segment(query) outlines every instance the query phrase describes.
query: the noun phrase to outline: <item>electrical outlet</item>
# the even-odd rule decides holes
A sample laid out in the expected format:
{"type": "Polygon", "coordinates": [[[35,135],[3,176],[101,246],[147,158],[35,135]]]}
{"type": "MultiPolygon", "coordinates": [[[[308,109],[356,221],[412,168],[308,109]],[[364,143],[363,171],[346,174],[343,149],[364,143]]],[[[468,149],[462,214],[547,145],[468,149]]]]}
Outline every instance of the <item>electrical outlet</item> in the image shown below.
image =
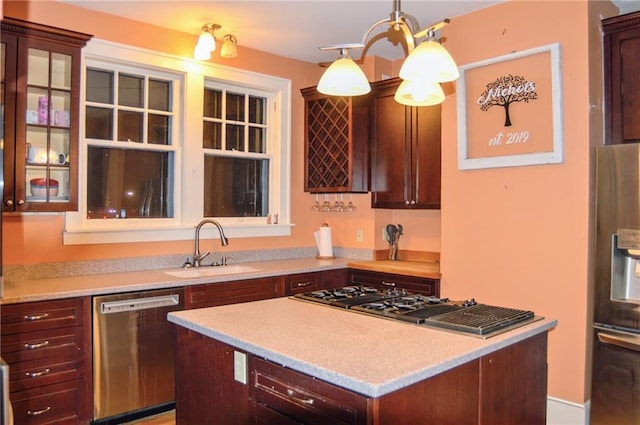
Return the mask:
{"type": "Polygon", "coordinates": [[[363,242],[364,237],[363,234],[363,230],[359,229],[356,232],[356,238],[357,242],[363,242]]]}
{"type": "Polygon", "coordinates": [[[247,384],[247,363],[246,354],[234,350],[234,379],[239,382],[243,384],[247,384]]]}

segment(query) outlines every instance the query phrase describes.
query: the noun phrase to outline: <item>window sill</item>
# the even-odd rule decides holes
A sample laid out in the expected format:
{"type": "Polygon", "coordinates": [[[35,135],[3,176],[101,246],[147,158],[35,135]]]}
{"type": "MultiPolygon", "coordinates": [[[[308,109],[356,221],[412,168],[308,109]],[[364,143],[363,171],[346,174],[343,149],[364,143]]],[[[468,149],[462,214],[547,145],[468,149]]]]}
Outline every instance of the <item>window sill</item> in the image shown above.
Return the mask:
{"type": "MultiPolygon", "coordinates": [[[[164,228],[155,228],[116,230],[66,230],[63,234],[63,245],[70,245],[99,244],[120,243],[153,242],[188,240],[194,240],[195,227],[181,228],[164,228]]],[[[265,224],[245,225],[223,225],[225,235],[230,239],[239,238],[291,236],[291,228],[295,224],[281,224],[271,225],[265,224]]],[[[209,239],[210,238],[219,239],[218,231],[212,226],[204,226],[201,231],[201,238],[209,239]]]]}

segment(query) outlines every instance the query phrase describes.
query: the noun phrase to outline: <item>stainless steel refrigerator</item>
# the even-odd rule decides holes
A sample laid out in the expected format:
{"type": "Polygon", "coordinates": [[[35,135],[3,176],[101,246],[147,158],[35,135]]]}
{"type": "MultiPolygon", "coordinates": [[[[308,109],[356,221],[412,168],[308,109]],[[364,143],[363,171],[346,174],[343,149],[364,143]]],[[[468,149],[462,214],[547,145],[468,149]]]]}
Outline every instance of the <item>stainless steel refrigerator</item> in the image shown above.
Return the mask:
{"type": "Polygon", "coordinates": [[[593,330],[594,334],[590,420],[592,425],[616,424],[623,425],[640,424],[640,144],[599,146],[596,152],[596,226],[594,316],[593,330]]]}

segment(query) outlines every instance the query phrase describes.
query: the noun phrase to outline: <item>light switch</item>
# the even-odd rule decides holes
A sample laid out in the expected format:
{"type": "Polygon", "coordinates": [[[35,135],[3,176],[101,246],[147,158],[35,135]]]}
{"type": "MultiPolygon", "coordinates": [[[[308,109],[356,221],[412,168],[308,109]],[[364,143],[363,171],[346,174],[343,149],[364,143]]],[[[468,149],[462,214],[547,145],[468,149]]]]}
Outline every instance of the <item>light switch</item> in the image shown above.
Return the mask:
{"type": "Polygon", "coordinates": [[[243,384],[247,384],[247,363],[246,354],[238,351],[234,351],[234,379],[239,382],[243,384]]]}

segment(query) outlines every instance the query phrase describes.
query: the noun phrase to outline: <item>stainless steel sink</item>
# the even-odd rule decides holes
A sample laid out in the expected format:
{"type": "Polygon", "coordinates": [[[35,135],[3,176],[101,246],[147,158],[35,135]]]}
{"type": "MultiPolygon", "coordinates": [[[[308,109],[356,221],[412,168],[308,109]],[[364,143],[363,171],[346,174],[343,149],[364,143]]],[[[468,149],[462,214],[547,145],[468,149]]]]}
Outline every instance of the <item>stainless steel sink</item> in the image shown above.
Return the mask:
{"type": "Polygon", "coordinates": [[[174,277],[185,278],[191,278],[206,277],[227,275],[232,274],[256,272],[260,270],[260,269],[248,266],[237,264],[232,265],[214,266],[183,269],[164,270],[163,273],[174,277]]]}

